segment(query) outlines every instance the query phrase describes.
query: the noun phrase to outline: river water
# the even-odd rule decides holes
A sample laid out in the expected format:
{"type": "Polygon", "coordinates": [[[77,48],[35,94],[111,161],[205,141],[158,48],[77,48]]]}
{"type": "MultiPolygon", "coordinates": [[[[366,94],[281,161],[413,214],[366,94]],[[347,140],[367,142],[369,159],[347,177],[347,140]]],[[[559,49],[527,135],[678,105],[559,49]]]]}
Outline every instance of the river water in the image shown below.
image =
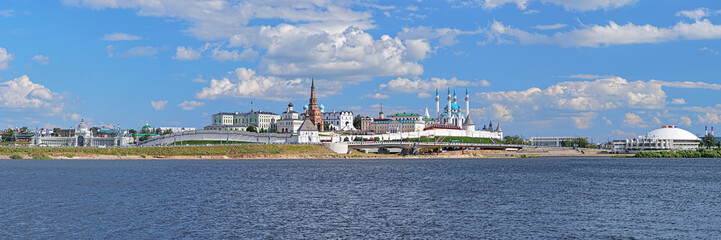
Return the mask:
{"type": "Polygon", "coordinates": [[[381,160],[31,160],[0,160],[0,238],[5,239],[118,239],[161,239],[176,238],[215,239],[382,238],[422,239],[513,238],[665,238],[680,239],[721,237],[721,159],[681,159],[539,158],[535,159],[473,159],[381,160]]]}

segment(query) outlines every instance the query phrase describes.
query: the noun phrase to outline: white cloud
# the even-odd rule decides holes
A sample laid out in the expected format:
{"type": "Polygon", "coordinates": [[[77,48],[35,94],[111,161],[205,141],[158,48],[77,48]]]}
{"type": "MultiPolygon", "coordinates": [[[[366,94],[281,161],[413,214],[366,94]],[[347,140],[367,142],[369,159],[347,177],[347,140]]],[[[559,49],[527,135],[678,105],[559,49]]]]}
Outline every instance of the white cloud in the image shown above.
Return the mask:
{"type": "Polygon", "coordinates": [[[51,62],[50,61],[49,57],[42,55],[35,55],[32,59],[32,60],[42,64],[43,65],[47,65],[51,62]]]}
{"type": "Polygon", "coordinates": [[[721,115],[714,113],[710,113],[708,112],[703,115],[697,115],[698,120],[700,123],[709,124],[717,124],[721,123],[721,115]]]}
{"type": "Polygon", "coordinates": [[[637,132],[625,132],[621,130],[617,129],[616,129],[611,132],[618,136],[632,138],[639,136],[635,133],[637,132]]]}
{"type": "Polygon", "coordinates": [[[80,121],[84,119],[83,116],[77,113],[67,113],[62,115],[64,120],[70,119],[72,121],[80,121]]]}
{"type": "Polygon", "coordinates": [[[560,24],[546,25],[537,25],[532,27],[532,28],[540,30],[554,30],[564,28],[568,25],[564,24],[562,24],[558,23],[560,24]]]}
{"type": "Polygon", "coordinates": [[[10,9],[6,10],[0,10],[0,16],[7,17],[12,17],[14,15],[15,11],[13,9],[10,9]]]}
{"type": "Polygon", "coordinates": [[[172,59],[185,61],[190,60],[196,60],[200,58],[201,56],[201,51],[197,50],[196,50],[191,47],[178,46],[176,49],[176,55],[172,59]]]}
{"type": "Polygon", "coordinates": [[[592,112],[584,112],[579,116],[571,117],[577,129],[587,129],[592,126],[592,122],[598,115],[598,113],[592,112]]]}
{"type": "Polygon", "coordinates": [[[712,14],[710,9],[706,8],[697,8],[699,9],[691,10],[687,10],[681,11],[676,13],[676,16],[682,16],[698,21],[701,19],[711,15],[712,14]]]}
{"type": "Polygon", "coordinates": [[[603,120],[607,123],[606,124],[610,126],[611,125],[613,125],[613,122],[609,119],[605,117],[603,117],[602,120],[603,120]]]}
{"type": "Polygon", "coordinates": [[[663,122],[656,116],[653,117],[653,122],[656,124],[660,124],[663,122]]]}
{"type": "MultiPolygon", "coordinates": [[[[608,9],[619,8],[636,2],[638,0],[539,0],[543,3],[549,3],[563,6],[566,10],[589,11],[603,9],[608,9]]],[[[486,9],[492,9],[508,4],[514,4],[519,8],[517,9],[525,10],[530,2],[535,0],[460,0],[461,5],[470,6],[480,6],[486,9]]]]}
{"type": "Polygon", "coordinates": [[[9,63],[14,59],[14,55],[7,52],[8,51],[4,48],[0,47],[0,70],[4,70],[9,68],[9,63]]]}
{"type": "Polygon", "coordinates": [[[106,34],[102,37],[100,39],[104,41],[131,41],[143,39],[141,37],[125,33],[119,33],[115,32],[117,33],[106,34]]]}
{"type": "Polygon", "coordinates": [[[618,77],[612,77],[589,81],[578,81],[560,82],[545,89],[531,88],[521,91],[493,92],[478,93],[485,101],[496,102],[504,102],[522,105],[527,108],[540,106],[547,108],[561,110],[596,111],[623,108],[648,109],[660,109],[665,107],[667,95],[662,87],[687,88],[721,90],[721,85],[701,82],[670,82],[655,80],[645,81],[631,81],[618,77]]]}
{"type": "Polygon", "coordinates": [[[237,35],[230,39],[229,47],[245,46],[247,48],[254,46],[266,50],[265,54],[261,59],[259,66],[260,71],[269,75],[294,77],[315,75],[337,79],[369,80],[372,76],[415,76],[423,74],[423,67],[415,61],[426,55],[421,52],[427,52],[428,48],[421,42],[411,42],[410,46],[406,46],[401,39],[383,35],[378,40],[358,27],[350,27],[329,31],[321,30],[306,26],[295,26],[283,24],[276,27],[265,27],[257,28],[246,34],[237,35]]]}
{"type": "Polygon", "coordinates": [[[307,96],[309,93],[310,79],[303,79],[299,78],[293,79],[286,79],[277,77],[257,75],[254,70],[245,68],[238,68],[227,77],[220,79],[212,79],[209,86],[202,89],[196,94],[196,98],[201,99],[236,98],[253,98],[280,101],[284,101],[296,96],[307,96]]]}
{"type": "Polygon", "coordinates": [[[627,113],[625,114],[624,123],[632,127],[637,128],[646,128],[647,126],[646,124],[641,117],[633,113],[627,113]]]}
{"type": "Polygon", "coordinates": [[[365,96],[369,98],[378,99],[387,99],[390,97],[387,95],[379,93],[374,93],[376,94],[366,94],[365,96]]]}
{"type": "Polygon", "coordinates": [[[428,41],[438,41],[438,45],[443,46],[441,47],[456,45],[454,44],[458,43],[457,36],[464,35],[473,35],[482,33],[483,31],[480,29],[473,31],[465,31],[457,29],[447,28],[435,28],[427,26],[419,26],[417,27],[407,28],[403,28],[401,32],[398,33],[398,38],[405,40],[413,40],[422,39],[428,41]]]}
{"type": "Polygon", "coordinates": [[[467,81],[454,78],[449,79],[441,78],[419,79],[421,78],[410,79],[401,77],[391,80],[387,83],[379,85],[379,89],[397,93],[417,93],[419,98],[428,97],[430,92],[434,92],[437,88],[442,90],[449,87],[454,88],[458,87],[481,86],[488,86],[491,84],[486,80],[467,81]]]}
{"type": "Polygon", "coordinates": [[[65,5],[95,9],[115,8],[136,9],[138,15],[165,18],[165,17],[180,19],[189,23],[190,28],[185,31],[196,37],[205,40],[216,40],[226,38],[240,33],[252,19],[277,19],[282,21],[296,23],[301,22],[320,25],[353,25],[367,28],[372,26],[369,19],[372,15],[368,12],[359,12],[351,10],[349,3],[342,1],[327,1],[307,0],[285,1],[222,1],[188,0],[184,1],[170,0],[127,0],[123,1],[113,0],[61,0],[65,5]]]}
{"type": "Polygon", "coordinates": [[[134,47],[126,51],[117,53],[115,51],[115,47],[111,45],[106,47],[106,50],[109,57],[130,58],[143,57],[147,57],[154,56],[160,49],[156,47],[146,46],[142,46],[134,47]]]}
{"type": "Polygon", "coordinates": [[[721,25],[715,25],[707,19],[705,19],[690,23],[680,22],[673,26],[662,28],[650,25],[636,25],[632,23],[628,23],[624,25],[619,25],[612,21],[607,25],[603,26],[599,25],[594,25],[579,29],[572,30],[567,32],[558,32],[552,35],[548,35],[524,31],[519,29],[504,25],[497,21],[493,22],[490,29],[492,39],[496,39],[500,43],[504,43],[510,41],[504,38],[509,37],[517,40],[522,44],[526,45],[535,44],[546,44],[559,45],[565,47],[594,47],[614,45],[636,44],[649,43],[658,43],[683,39],[688,40],[702,40],[717,39],[721,38],[721,25]]]}
{"type": "Polygon", "coordinates": [[[53,115],[60,113],[62,111],[64,104],[60,101],[64,98],[59,94],[53,92],[49,89],[42,85],[31,82],[28,76],[24,75],[24,76],[0,83],[0,108],[20,110],[21,109],[36,109],[41,110],[48,114],[53,115]]]}
{"type": "Polygon", "coordinates": [[[677,98],[673,99],[672,100],[671,104],[679,105],[683,105],[687,103],[686,102],[685,99],[681,98],[675,99],[677,98]]]}
{"type": "Polygon", "coordinates": [[[699,51],[705,51],[711,53],[715,55],[718,55],[719,53],[719,52],[715,50],[708,47],[702,47],[704,48],[700,48],[699,51]]]}
{"type": "Polygon", "coordinates": [[[151,107],[157,111],[164,110],[166,105],[169,102],[167,101],[160,100],[158,101],[151,101],[151,107]]]}
{"type": "Polygon", "coordinates": [[[177,105],[182,109],[187,111],[196,110],[194,109],[201,106],[205,106],[203,102],[193,101],[187,101],[187,100],[177,105]]]}
{"type": "Polygon", "coordinates": [[[681,118],[681,122],[687,126],[691,126],[692,125],[692,121],[689,117],[685,116],[682,116],[681,118]]]}
{"type": "Polygon", "coordinates": [[[222,50],[217,48],[212,51],[212,58],[213,60],[222,62],[227,61],[253,61],[258,58],[259,54],[258,52],[252,49],[248,48],[240,52],[237,50],[222,50]]]}
{"type": "Polygon", "coordinates": [[[505,106],[502,105],[497,103],[493,103],[490,110],[493,114],[494,119],[499,119],[506,122],[511,122],[515,119],[514,118],[510,109],[505,106]]]}

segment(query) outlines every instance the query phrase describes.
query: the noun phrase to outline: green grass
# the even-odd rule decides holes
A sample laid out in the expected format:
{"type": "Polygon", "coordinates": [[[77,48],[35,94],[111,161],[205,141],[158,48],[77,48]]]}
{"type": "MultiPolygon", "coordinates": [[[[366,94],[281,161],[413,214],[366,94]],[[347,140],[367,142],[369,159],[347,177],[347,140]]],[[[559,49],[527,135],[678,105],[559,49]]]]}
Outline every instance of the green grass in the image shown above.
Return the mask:
{"type": "Polygon", "coordinates": [[[235,144],[248,143],[250,142],[234,141],[228,141],[230,142],[222,141],[210,141],[198,140],[195,140],[191,141],[182,141],[176,142],[170,145],[178,146],[193,145],[209,145],[207,144],[214,145],[218,145],[235,144]]]}
{"type": "Polygon", "coordinates": [[[31,148],[25,147],[0,147],[0,155],[13,156],[17,155],[22,157],[23,155],[34,156],[37,154],[42,154],[46,156],[77,156],[79,157],[92,155],[109,156],[184,156],[219,156],[242,157],[284,155],[307,155],[311,156],[332,155],[336,154],[321,145],[275,145],[255,144],[253,145],[229,145],[207,146],[184,146],[162,147],[139,147],[117,148],[63,148],[59,147],[55,148],[35,147],[31,148]]]}
{"type": "Polygon", "coordinates": [[[652,151],[640,152],[634,155],[634,157],[639,158],[721,158],[721,150],[717,149],[713,150],[700,148],[696,150],[688,150],[666,151],[652,151]]]}

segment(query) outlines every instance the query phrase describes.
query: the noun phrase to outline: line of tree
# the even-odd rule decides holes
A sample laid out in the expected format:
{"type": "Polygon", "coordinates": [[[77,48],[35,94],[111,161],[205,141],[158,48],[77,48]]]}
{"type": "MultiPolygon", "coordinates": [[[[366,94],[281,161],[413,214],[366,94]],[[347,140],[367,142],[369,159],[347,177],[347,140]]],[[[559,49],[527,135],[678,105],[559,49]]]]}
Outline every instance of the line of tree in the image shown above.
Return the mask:
{"type": "Polygon", "coordinates": [[[587,148],[599,148],[599,146],[593,143],[587,142],[589,141],[585,138],[577,137],[579,138],[574,138],[573,140],[567,141],[563,141],[561,142],[562,146],[567,147],[587,148]]]}

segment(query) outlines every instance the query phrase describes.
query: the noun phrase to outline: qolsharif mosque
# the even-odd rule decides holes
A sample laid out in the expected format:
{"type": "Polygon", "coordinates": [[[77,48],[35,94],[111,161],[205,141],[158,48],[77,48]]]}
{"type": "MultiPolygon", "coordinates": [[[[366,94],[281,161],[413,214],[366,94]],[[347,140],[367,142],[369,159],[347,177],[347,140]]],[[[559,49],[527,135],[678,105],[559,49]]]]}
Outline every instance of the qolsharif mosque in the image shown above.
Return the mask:
{"type": "Polygon", "coordinates": [[[124,132],[118,128],[112,130],[109,136],[95,136],[88,126],[81,120],[76,129],[70,132],[70,136],[62,136],[58,137],[50,136],[43,136],[38,132],[31,138],[31,146],[56,147],[105,147],[128,146],[134,141],[133,137],[126,132],[124,132]]]}
{"type": "Polygon", "coordinates": [[[431,117],[427,108],[423,116],[413,113],[398,113],[387,116],[383,114],[382,105],[378,118],[364,117],[361,122],[361,131],[366,134],[388,134],[416,132],[420,135],[426,136],[460,136],[499,139],[503,139],[503,131],[497,123],[494,129],[493,123],[477,128],[468,113],[470,112],[470,96],[467,88],[465,95],[465,110],[458,103],[458,99],[455,89],[451,95],[451,89],[448,88],[447,103],[443,109],[440,108],[440,99],[439,91],[436,90],[435,102],[436,104],[436,113],[435,118],[431,117]]]}

